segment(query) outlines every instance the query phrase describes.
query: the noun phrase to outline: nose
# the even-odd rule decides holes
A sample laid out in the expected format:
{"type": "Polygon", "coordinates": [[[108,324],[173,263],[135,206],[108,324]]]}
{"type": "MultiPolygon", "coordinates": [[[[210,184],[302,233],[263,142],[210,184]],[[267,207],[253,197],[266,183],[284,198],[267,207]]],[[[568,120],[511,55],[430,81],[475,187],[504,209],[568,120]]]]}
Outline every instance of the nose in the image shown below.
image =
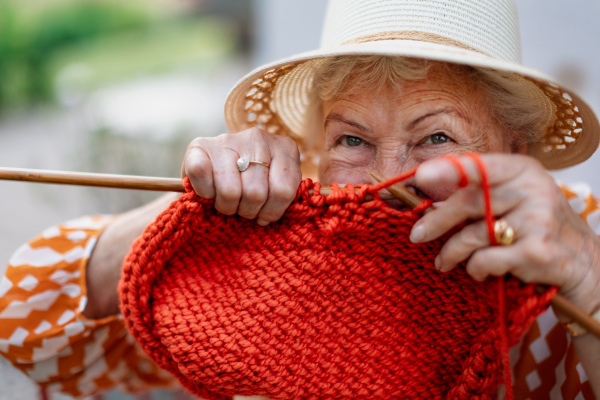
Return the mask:
{"type": "MultiPolygon", "coordinates": [[[[387,157],[382,157],[376,165],[376,171],[373,171],[380,179],[374,178],[375,181],[381,181],[381,178],[385,180],[391,179],[408,173],[414,170],[418,165],[418,163],[400,154],[394,156],[391,154],[387,157]]],[[[421,198],[423,195],[416,187],[414,177],[411,176],[401,181],[397,184],[404,187],[413,195],[406,201],[407,197],[401,193],[400,199],[404,199],[401,201],[397,201],[398,204],[391,204],[395,206],[408,206],[412,208],[420,203],[421,198]]]]}
{"type": "MultiPolygon", "coordinates": [[[[407,173],[413,170],[418,166],[418,162],[416,162],[411,158],[401,153],[401,151],[397,151],[396,154],[389,154],[380,158],[376,165],[376,170],[374,172],[387,179],[393,178],[401,174],[407,173]]],[[[406,187],[414,183],[413,179],[410,178],[399,183],[406,187]]]]}
{"type": "MultiPolygon", "coordinates": [[[[421,163],[425,161],[409,155],[404,157],[396,155],[395,157],[382,157],[376,164],[376,172],[387,180],[409,172],[417,168],[421,163]]],[[[423,187],[418,185],[414,177],[411,177],[399,182],[399,184],[421,198],[427,198],[436,201],[442,201],[446,199],[452,194],[455,189],[451,187],[440,186],[430,187],[423,187]]]]}
{"type": "MultiPolygon", "coordinates": [[[[416,192],[416,187],[415,190],[406,190],[406,188],[398,187],[397,184],[392,184],[394,185],[388,187],[387,190],[395,199],[400,201],[401,205],[407,206],[413,209],[423,202],[423,197],[419,196],[416,192]]],[[[372,173],[373,178],[379,183],[385,182],[387,180],[376,173],[372,173]]]]}

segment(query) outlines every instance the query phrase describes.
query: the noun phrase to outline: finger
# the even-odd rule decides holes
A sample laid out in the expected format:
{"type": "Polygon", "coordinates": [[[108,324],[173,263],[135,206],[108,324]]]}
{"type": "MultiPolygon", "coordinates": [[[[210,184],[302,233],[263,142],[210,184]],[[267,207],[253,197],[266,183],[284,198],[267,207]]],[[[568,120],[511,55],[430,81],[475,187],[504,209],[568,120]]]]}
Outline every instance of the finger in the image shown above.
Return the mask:
{"type": "Polygon", "coordinates": [[[509,246],[488,247],[475,251],[467,263],[466,272],[476,280],[482,281],[489,276],[502,276],[509,273],[526,283],[535,282],[545,284],[561,285],[564,279],[556,273],[557,268],[553,266],[556,258],[551,247],[544,245],[540,240],[523,238],[521,241],[509,246]]]}
{"type": "Polygon", "coordinates": [[[257,222],[262,225],[279,220],[283,215],[296,196],[302,177],[300,166],[300,158],[298,148],[294,142],[288,138],[281,138],[281,146],[280,151],[274,153],[269,171],[269,192],[268,199],[260,211],[257,218],[257,222]]]}
{"type": "MultiPolygon", "coordinates": [[[[425,162],[420,165],[416,171],[415,180],[418,186],[426,189],[431,187],[448,186],[452,186],[457,187],[463,178],[463,171],[466,183],[480,187],[482,182],[482,177],[477,165],[471,156],[466,155],[454,158],[463,168],[459,168],[456,163],[445,157],[436,158],[425,162]]],[[[513,154],[485,154],[479,156],[485,169],[489,184],[493,186],[507,182],[520,176],[527,170],[534,168],[542,168],[540,164],[531,157],[513,154]]]]}
{"type": "Polygon", "coordinates": [[[476,250],[490,246],[487,229],[484,221],[480,221],[466,226],[448,239],[442,248],[435,261],[436,268],[442,272],[448,272],[461,262],[467,260],[476,250]]]}
{"type": "MultiPolygon", "coordinates": [[[[451,271],[457,264],[470,258],[473,254],[481,249],[487,248],[491,246],[488,228],[486,220],[480,220],[467,225],[458,232],[450,237],[445,243],[435,261],[436,268],[443,272],[451,271]]],[[[520,239],[531,233],[528,227],[528,219],[521,214],[515,212],[502,218],[512,230],[514,235],[511,248],[518,244],[520,239]]]]}
{"type": "Polygon", "coordinates": [[[511,271],[515,266],[514,251],[514,247],[510,250],[500,247],[488,247],[477,251],[473,254],[467,263],[466,267],[466,271],[475,281],[483,281],[489,276],[502,276],[511,271]],[[496,259],[501,259],[505,261],[502,263],[497,263],[493,261],[496,259]]]}
{"type": "Polygon", "coordinates": [[[215,199],[215,208],[220,212],[227,215],[232,215],[237,213],[240,201],[242,190],[242,185],[240,172],[237,166],[237,159],[241,156],[235,151],[226,147],[220,147],[219,149],[215,149],[211,152],[213,165],[213,174],[214,186],[216,194],[215,199]]]}
{"type": "MultiPolygon", "coordinates": [[[[413,228],[411,238],[415,243],[429,241],[438,238],[459,224],[485,218],[486,214],[483,195],[481,189],[473,187],[467,187],[459,190],[443,202],[436,203],[435,207],[420,219],[413,228]]],[[[522,197],[522,191],[512,187],[520,185],[516,183],[515,185],[503,185],[491,191],[492,203],[491,216],[500,216],[521,209],[526,199],[522,197]]]]}
{"type": "MultiPolygon", "coordinates": [[[[269,167],[259,164],[253,164],[251,163],[247,170],[241,172],[242,191],[241,200],[237,211],[239,215],[245,218],[252,219],[256,217],[267,200],[269,192],[269,167]]],[[[270,150],[265,140],[260,142],[255,142],[247,155],[251,161],[257,161],[269,165],[271,162],[270,150]]]]}
{"type": "MultiPolygon", "coordinates": [[[[413,227],[411,234],[411,241],[418,243],[433,240],[441,236],[457,225],[469,219],[479,219],[483,216],[484,210],[481,192],[478,188],[472,187],[468,187],[459,190],[443,202],[437,204],[435,208],[422,217],[413,227]]],[[[509,209],[497,211],[505,212],[509,209]]]]}
{"type": "MultiPolygon", "coordinates": [[[[415,178],[416,183],[420,190],[427,192],[427,187],[434,184],[440,187],[454,186],[454,192],[441,205],[421,219],[413,228],[410,239],[417,243],[436,239],[455,226],[468,220],[483,218],[487,212],[481,185],[481,175],[473,160],[468,157],[457,158],[470,184],[466,187],[456,190],[461,175],[460,170],[455,164],[447,159],[438,159],[426,162],[422,166],[427,167],[421,174],[421,166],[417,171],[415,178]],[[433,175],[437,177],[435,182],[433,175]]],[[[527,199],[529,191],[533,190],[531,171],[525,173],[521,172],[528,169],[524,165],[532,165],[527,157],[512,155],[485,155],[481,158],[489,165],[485,168],[490,171],[489,175],[494,175],[494,186],[490,177],[491,210],[493,215],[502,215],[514,209],[527,199]]],[[[537,182],[548,174],[544,173],[536,178],[537,182]]]]}
{"type": "Polygon", "coordinates": [[[188,149],[186,153],[182,169],[182,175],[187,176],[195,192],[201,197],[208,199],[214,199],[216,194],[213,179],[213,167],[211,159],[204,149],[193,143],[188,149]]]}

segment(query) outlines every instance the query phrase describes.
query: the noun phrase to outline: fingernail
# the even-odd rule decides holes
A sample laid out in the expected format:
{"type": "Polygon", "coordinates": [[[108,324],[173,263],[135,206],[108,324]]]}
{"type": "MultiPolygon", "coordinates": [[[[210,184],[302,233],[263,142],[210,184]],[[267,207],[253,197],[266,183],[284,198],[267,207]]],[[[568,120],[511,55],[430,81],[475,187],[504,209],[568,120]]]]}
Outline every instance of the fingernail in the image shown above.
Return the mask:
{"type": "Polygon", "coordinates": [[[439,255],[435,257],[434,264],[435,267],[438,271],[441,270],[441,260],[439,256],[439,255]]]}
{"type": "Polygon", "coordinates": [[[444,273],[446,273],[450,271],[456,267],[456,264],[445,264],[440,266],[440,271],[444,273]]]}
{"type": "Polygon", "coordinates": [[[261,226],[265,226],[269,225],[269,222],[261,219],[257,219],[257,224],[261,226]]]}
{"type": "Polygon", "coordinates": [[[476,274],[474,276],[472,273],[471,277],[475,280],[479,282],[483,282],[487,277],[488,276],[476,274]]]}
{"type": "Polygon", "coordinates": [[[417,223],[413,228],[410,235],[410,239],[412,243],[419,243],[425,236],[425,232],[424,227],[420,224],[417,223]]]}

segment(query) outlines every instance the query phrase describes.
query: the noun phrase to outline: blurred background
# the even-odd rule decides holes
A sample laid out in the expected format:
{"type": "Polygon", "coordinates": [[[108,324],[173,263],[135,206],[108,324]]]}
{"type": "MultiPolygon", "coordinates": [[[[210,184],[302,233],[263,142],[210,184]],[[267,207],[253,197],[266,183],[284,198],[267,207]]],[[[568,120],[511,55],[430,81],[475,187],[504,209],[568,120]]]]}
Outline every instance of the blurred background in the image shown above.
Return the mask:
{"type": "MultiPolygon", "coordinates": [[[[131,0],[0,0],[0,166],[178,177],[183,154],[189,141],[198,136],[211,136],[225,132],[222,108],[229,90],[244,74],[260,64],[317,47],[326,4],[324,0],[131,0]]],[[[596,112],[600,111],[600,30],[600,3],[583,0],[517,0],[520,18],[524,64],[544,72],[577,91],[596,112]]],[[[16,247],[50,225],[88,213],[118,213],[155,198],[157,193],[47,185],[0,181],[0,273],[16,247]]],[[[39,389],[0,358],[0,400],[39,399],[39,389]]],[[[600,156],[596,155],[581,166],[557,172],[554,176],[565,182],[585,181],[600,195],[600,156]]],[[[138,397],[145,399],[187,399],[186,394],[161,392],[138,397]]],[[[93,399],[129,399],[134,398],[114,392],[93,399]]]]}

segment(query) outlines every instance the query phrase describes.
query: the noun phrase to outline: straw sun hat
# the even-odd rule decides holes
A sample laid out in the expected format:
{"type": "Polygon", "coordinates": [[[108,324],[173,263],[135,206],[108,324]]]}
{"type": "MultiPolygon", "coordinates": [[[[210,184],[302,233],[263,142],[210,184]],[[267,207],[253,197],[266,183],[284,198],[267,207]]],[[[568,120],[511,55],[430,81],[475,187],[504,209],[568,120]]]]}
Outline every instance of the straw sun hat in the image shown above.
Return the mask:
{"type": "Polygon", "coordinates": [[[399,56],[434,60],[490,69],[507,73],[523,83],[534,98],[539,100],[540,108],[546,110],[548,122],[538,144],[530,146],[529,153],[538,159],[549,169],[558,169],[581,163],[592,155],[599,143],[600,127],[592,110],[578,95],[555,82],[551,77],[521,65],[520,44],[516,6],[512,0],[331,0],[327,13],[320,48],[277,61],[258,68],[239,81],[230,93],[225,105],[225,120],[231,132],[237,132],[255,126],[276,134],[289,136],[295,140],[305,155],[310,152],[302,134],[315,68],[328,58],[337,56],[366,55],[399,56]]]}

